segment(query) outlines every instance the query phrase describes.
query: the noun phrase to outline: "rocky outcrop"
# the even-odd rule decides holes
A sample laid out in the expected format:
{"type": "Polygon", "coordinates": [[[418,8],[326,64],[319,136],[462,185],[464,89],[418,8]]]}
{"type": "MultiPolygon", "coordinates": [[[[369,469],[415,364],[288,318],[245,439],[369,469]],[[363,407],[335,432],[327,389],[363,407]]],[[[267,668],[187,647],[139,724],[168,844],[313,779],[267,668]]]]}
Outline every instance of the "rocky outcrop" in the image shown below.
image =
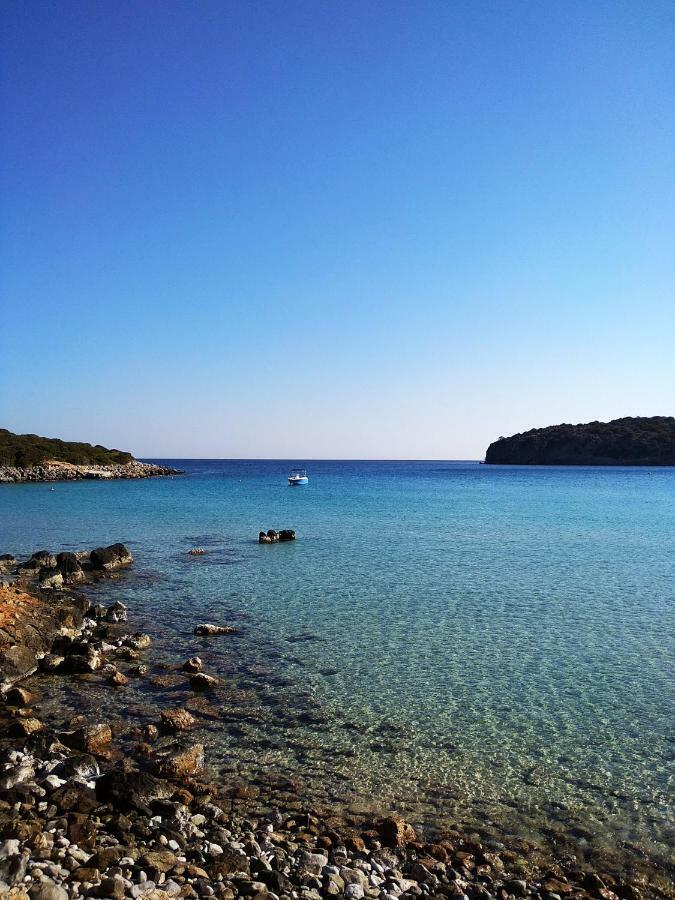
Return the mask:
{"type": "Polygon", "coordinates": [[[130,551],[121,543],[117,543],[104,548],[100,547],[92,551],[90,557],[92,566],[96,569],[102,569],[106,571],[112,571],[131,564],[133,561],[133,557],[130,551]]]}
{"type": "Polygon", "coordinates": [[[263,531],[259,532],[258,542],[261,544],[275,543],[279,542],[292,541],[296,539],[296,532],[291,529],[286,529],[278,531],[270,528],[267,532],[263,531]]]}
{"type": "Polygon", "coordinates": [[[565,424],[532,430],[509,437],[500,438],[489,446],[485,459],[486,464],[580,466],[675,466],[675,418],[662,416],[617,419],[607,423],[596,422],[575,425],[565,424]]]}
{"type": "Polygon", "coordinates": [[[81,629],[89,604],[88,599],[75,595],[50,591],[48,600],[36,593],[29,593],[20,586],[0,587],[0,691],[6,691],[17,681],[36,671],[41,657],[46,655],[57,638],[74,637],[81,629]]]}
{"type": "Polygon", "coordinates": [[[0,466],[0,484],[31,482],[51,482],[81,480],[135,479],[182,474],[180,470],[165,466],[135,461],[124,464],[101,465],[75,464],[65,462],[51,461],[23,468],[14,466],[0,466]]]}

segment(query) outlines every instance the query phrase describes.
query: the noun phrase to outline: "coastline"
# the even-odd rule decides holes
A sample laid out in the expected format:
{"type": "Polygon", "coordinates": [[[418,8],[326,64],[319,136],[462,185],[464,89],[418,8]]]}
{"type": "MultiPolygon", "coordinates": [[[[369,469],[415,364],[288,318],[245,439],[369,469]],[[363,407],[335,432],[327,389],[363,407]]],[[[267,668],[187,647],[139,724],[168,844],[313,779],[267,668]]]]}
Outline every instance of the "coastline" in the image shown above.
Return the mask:
{"type": "MultiPolygon", "coordinates": [[[[0,862],[0,879],[12,896],[43,896],[37,880],[46,874],[61,900],[69,896],[210,896],[299,896],[313,898],[344,895],[350,899],[437,895],[477,898],[540,897],[550,900],[567,896],[635,900],[641,896],[668,896],[665,883],[625,882],[570,859],[525,855],[522,847],[491,846],[485,839],[450,825],[444,833],[424,839],[405,819],[390,813],[377,818],[309,807],[298,785],[286,784],[284,808],[271,806],[259,785],[214,783],[201,741],[192,741],[190,732],[217,717],[218,680],[192,658],[153,673],[149,636],[135,632],[126,607],[118,601],[107,608],[96,602],[96,582],[119,577],[133,559],[121,544],[87,553],[53,555],[43,551],[22,563],[5,555],[1,610],[14,622],[14,631],[4,630],[3,651],[9,642],[25,649],[24,670],[5,682],[0,797],[0,819],[6,855],[0,862]],[[48,710],[46,701],[55,681],[66,679],[75,698],[95,681],[106,683],[120,715],[100,722],[48,710]],[[149,689],[188,684],[194,699],[178,708],[169,706],[155,722],[144,721],[143,710],[126,704],[125,688],[147,681],[149,689]],[[64,833],[47,849],[50,822],[64,833]]],[[[228,640],[229,628],[208,640],[228,640]]]]}
{"type": "Polygon", "coordinates": [[[24,468],[12,466],[0,466],[0,484],[57,482],[61,481],[90,480],[140,479],[145,478],[171,476],[182,474],[180,470],[169,467],[135,460],[129,463],[106,465],[80,465],[57,461],[47,461],[42,464],[24,468]]]}

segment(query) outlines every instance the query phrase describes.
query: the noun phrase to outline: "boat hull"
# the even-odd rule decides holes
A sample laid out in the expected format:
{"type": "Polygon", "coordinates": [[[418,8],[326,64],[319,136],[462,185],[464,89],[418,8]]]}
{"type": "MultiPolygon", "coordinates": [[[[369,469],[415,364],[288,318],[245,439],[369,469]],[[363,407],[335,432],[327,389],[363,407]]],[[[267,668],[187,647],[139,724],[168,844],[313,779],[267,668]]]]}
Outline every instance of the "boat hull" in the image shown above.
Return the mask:
{"type": "Polygon", "coordinates": [[[308,477],[301,477],[297,478],[288,478],[289,485],[294,486],[308,485],[308,477]]]}

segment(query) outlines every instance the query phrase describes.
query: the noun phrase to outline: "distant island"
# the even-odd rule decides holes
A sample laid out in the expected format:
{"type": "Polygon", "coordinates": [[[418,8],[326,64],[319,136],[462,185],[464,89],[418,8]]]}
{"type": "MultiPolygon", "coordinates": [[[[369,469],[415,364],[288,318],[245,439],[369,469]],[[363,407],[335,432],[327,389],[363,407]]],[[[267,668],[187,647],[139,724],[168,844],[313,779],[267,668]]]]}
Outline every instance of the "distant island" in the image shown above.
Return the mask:
{"type": "Polygon", "coordinates": [[[70,442],[28,434],[17,435],[5,429],[0,429],[0,483],[94,479],[141,478],[179,474],[179,470],[138,461],[128,452],[80,442],[70,442]]]}
{"type": "Polygon", "coordinates": [[[587,424],[562,424],[528,431],[508,437],[501,437],[487,448],[485,464],[580,466],[675,466],[675,418],[668,416],[626,417],[604,423],[595,421],[587,424]]]}

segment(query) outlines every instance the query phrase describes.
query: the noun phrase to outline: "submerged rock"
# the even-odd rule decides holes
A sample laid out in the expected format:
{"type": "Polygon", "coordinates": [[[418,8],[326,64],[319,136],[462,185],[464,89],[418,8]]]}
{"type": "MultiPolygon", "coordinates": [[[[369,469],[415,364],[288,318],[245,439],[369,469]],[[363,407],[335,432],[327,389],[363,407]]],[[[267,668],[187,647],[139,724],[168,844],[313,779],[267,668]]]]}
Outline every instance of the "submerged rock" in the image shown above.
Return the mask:
{"type": "Polygon", "coordinates": [[[199,742],[188,747],[176,750],[165,755],[156,758],[153,767],[156,773],[163,777],[173,779],[197,774],[204,768],[204,745],[199,742]]]}
{"type": "Polygon", "coordinates": [[[194,635],[204,636],[208,636],[234,634],[238,632],[238,629],[233,626],[225,625],[217,625],[208,623],[196,626],[194,630],[194,635]]]}
{"type": "Polygon", "coordinates": [[[190,678],[190,685],[195,690],[207,690],[216,687],[219,683],[219,679],[215,677],[202,672],[194,673],[190,678]]]}
{"type": "Polygon", "coordinates": [[[203,663],[200,657],[195,656],[185,661],[182,666],[183,671],[187,673],[197,673],[201,671],[203,667],[203,663]]]}
{"type": "Polygon", "coordinates": [[[187,730],[195,726],[196,722],[195,718],[185,709],[178,708],[161,711],[161,720],[164,727],[172,731],[182,731],[187,730]]]}

